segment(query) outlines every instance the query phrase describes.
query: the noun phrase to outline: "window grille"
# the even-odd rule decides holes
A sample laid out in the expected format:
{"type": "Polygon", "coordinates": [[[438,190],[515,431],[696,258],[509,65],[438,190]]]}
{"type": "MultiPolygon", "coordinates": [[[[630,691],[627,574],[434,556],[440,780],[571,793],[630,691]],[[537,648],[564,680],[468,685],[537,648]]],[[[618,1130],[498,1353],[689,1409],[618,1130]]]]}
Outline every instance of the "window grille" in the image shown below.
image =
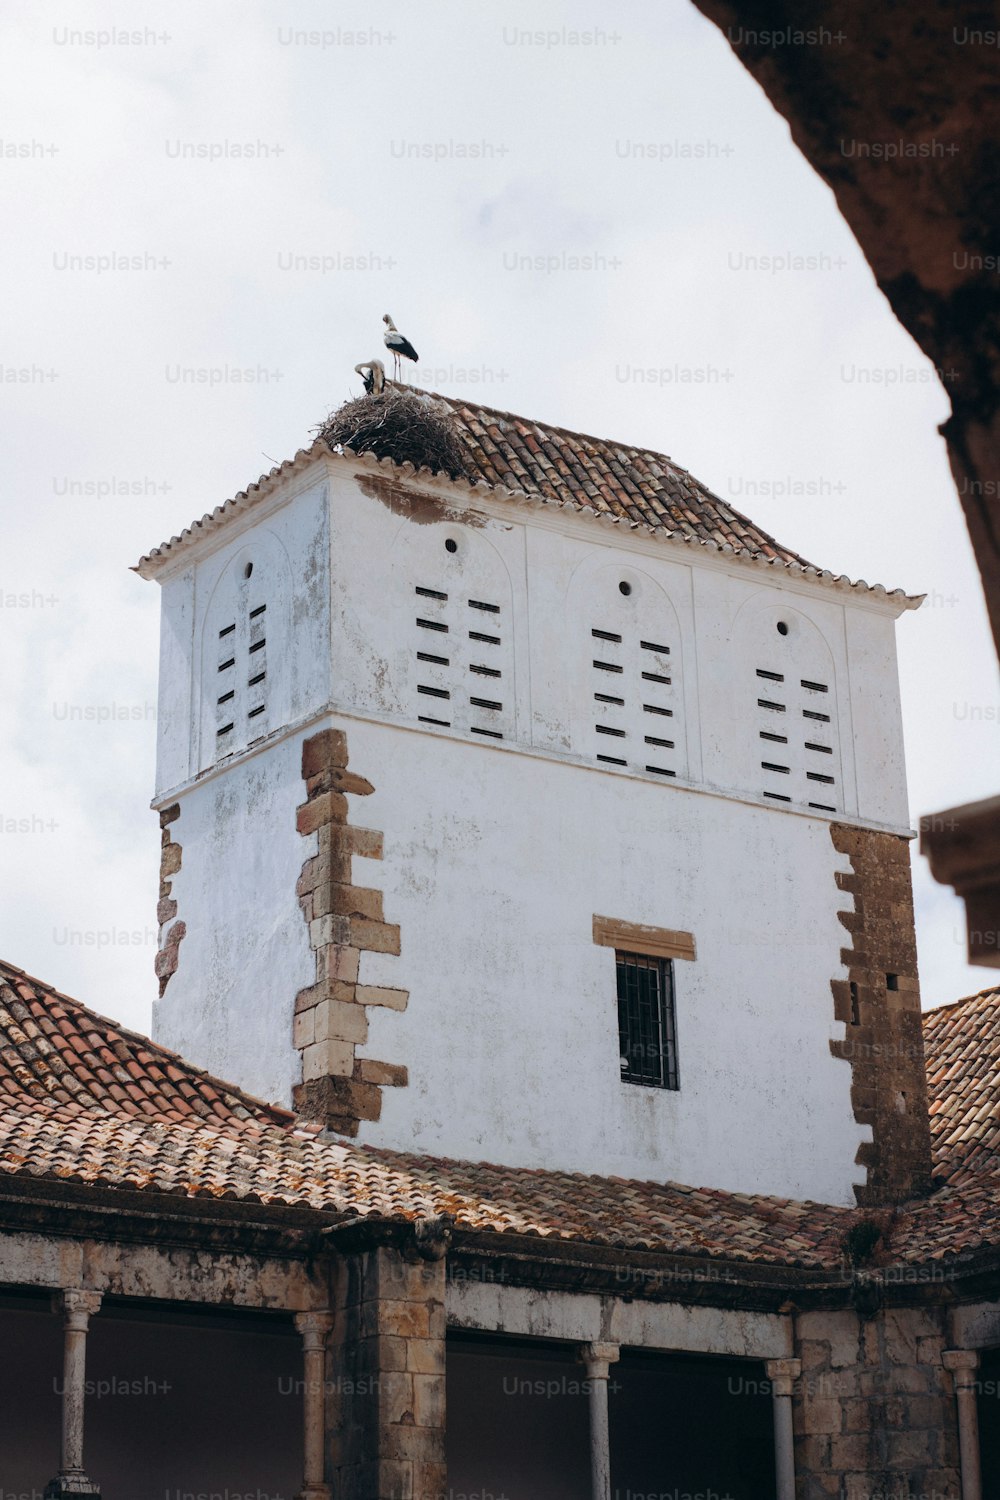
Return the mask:
{"type": "Polygon", "coordinates": [[[623,1082],[675,1090],[679,1089],[673,973],[672,960],[616,951],[616,960],[621,1076],[623,1082]]]}

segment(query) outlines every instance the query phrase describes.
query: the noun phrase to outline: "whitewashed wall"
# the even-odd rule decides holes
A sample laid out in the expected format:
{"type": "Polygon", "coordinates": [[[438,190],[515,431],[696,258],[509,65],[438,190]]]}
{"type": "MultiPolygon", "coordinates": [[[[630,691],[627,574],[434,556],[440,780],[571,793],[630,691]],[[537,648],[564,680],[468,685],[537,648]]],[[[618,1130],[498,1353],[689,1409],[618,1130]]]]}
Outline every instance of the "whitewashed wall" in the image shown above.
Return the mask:
{"type": "Polygon", "coordinates": [[[187,931],[180,945],[179,963],[163,998],[154,1004],[154,1038],[199,1065],[262,1098],[288,1106],[301,1073],[299,1054],[291,1047],[295,993],[315,982],[315,960],[294,888],[305,858],[315,852],[316,835],[307,840],[296,834],[296,808],[303,800],[300,738],[289,737],[190,788],[179,798],[181,814],[169,831],[182,849],[182,868],[172,879],[172,893],[187,931]]]}
{"type": "Polygon", "coordinates": [[[179,558],[165,576],[158,799],[180,798],[183,865],[173,890],[189,931],[156,1021],[160,1039],[245,1086],[288,1102],[299,1061],[290,1043],[293,994],[313,978],[294,877],[310,849],[294,830],[301,739],[328,721],[346,730],[352,765],[377,791],[352,805],[352,820],[384,833],[384,862],[356,862],[355,881],[385,890],[386,919],[402,926],[402,956],[364,955],[361,980],[409,988],[408,1010],[376,1013],[364,1055],[409,1067],[410,1087],[384,1090],[383,1117],[361,1139],[403,1149],[851,1202],[862,1129],[851,1115],[849,1066],[830,1057],[833,979],[843,941],[830,817],[905,830],[906,806],[893,636],[895,607],[567,513],[439,486],[450,515],[425,504],[414,517],[331,458],[179,558]],[[681,1086],[677,1094],[620,1083],[613,953],[592,944],[593,914],[695,932],[698,961],[676,963],[681,1086]],[[241,572],[252,553],[268,586],[268,735],[211,767],[216,633],[240,605],[241,572]]]}
{"type": "Polygon", "coordinates": [[[360,867],[383,886],[387,919],[402,926],[402,956],[362,955],[362,982],[409,987],[406,1012],[374,1011],[365,1055],[409,1066],[410,1087],[385,1090],[381,1122],[362,1127],[362,1140],[445,1155],[852,1202],[856,1147],[869,1134],[854,1123],[850,1103],[850,1066],[829,1056],[828,1039],[844,1030],[832,1021],[831,978],[842,973],[834,871],[847,865],[833,850],[826,824],[590,769],[356,721],[346,725],[353,763],[377,785],[362,814],[385,835],[385,861],[360,867]],[[592,942],[593,914],[694,932],[698,959],[674,963],[681,1087],[677,1093],[620,1082],[614,952],[592,942]]]}

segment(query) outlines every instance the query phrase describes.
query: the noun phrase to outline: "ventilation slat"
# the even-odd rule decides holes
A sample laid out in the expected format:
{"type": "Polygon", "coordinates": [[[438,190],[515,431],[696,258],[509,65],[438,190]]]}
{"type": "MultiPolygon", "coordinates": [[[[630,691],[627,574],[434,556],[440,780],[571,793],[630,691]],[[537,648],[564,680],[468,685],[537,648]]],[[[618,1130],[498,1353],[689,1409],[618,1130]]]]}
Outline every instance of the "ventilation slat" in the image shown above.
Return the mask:
{"type": "Polygon", "coordinates": [[[493,648],[503,648],[504,642],[499,632],[502,606],[483,598],[467,598],[461,583],[450,590],[425,583],[413,584],[415,595],[428,602],[428,613],[416,616],[416,629],[454,636],[454,641],[425,642],[430,649],[415,649],[411,661],[438,669],[429,673],[416,668],[415,685],[418,697],[417,708],[431,705],[419,702],[419,697],[451,702],[454,717],[447,721],[432,714],[416,714],[417,722],[434,728],[454,730],[457,734],[502,740],[507,737],[508,719],[513,716],[511,702],[505,691],[505,701],[472,695],[470,690],[500,691],[504,680],[510,677],[509,643],[505,655],[494,654],[493,648]],[[488,618],[470,620],[464,613],[466,607],[488,618]],[[479,649],[462,647],[465,640],[478,643],[479,649]],[[487,720],[477,724],[469,722],[471,717],[487,720]],[[485,629],[469,627],[480,623],[485,629]]]}
{"type": "MultiPolygon", "coordinates": [[[[237,596],[221,608],[235,608],[236,617],[217,629],[220,646],[216,672],[224,679],[218,683],[216,701],[216,718],[226,717],[226,722],[215,727],[215,756],[230,755],[243,749],[252,740],[247,726],[255,719],[253,736],[257,741],[268,731],[266,690],[266,625],[267,601],[260,602],[259,575],[253,582],[253,607],[242,586],[238,585],[231,591],[237,596]]],[[[241,563],[236,571],[241,580],[249,578],[253,570],[253,563],[241,563]]]]}
{"type": "MultiPolygon", "coordinates": [[[[836,776],[809,768],[816,765],[816,756],[827,756],[831,765],[839,750],[831,728],[827,742],[757,728],[757,740],[784,747],[785,762],[760,761],[762,770],[789,778],[789,794],[763,792],[762,796],[827,812],[837,811],[835,807],[809,800],[810,784],[816,782],[832,787],[836,786],[836,776]]],[[[797,675],[819,661],[815,654],[811,661],[793,658],[784,673],[769,666],[754,669],[759,691],[761,681],[784,684],[782,691],[786,701],[757,697],[758,708],[774,714],[795,715],[787,721],[792,725],[800,716],[808,723],[831,726],[831,713],[808,706],[818,694],[827,695],[828,707],[833,694],[831,684],[816,677],[797,675]]],[[[782,631],[779,623],[779,632],[787,637],[788,629],[782,631]]],[[[772,647],[766,647],[765,660],[772,647]]],[[[812,729],[813,735],[823,731],[812,729]]],[[[768,753],[761,744],[762,753],[768,753]]]]}
{"type": "MultiPolygon", "coordinates": [[[[621,630],[591,627],[590,639],[606,641],[623,649],[606,654],[619,660],[606,660],[600,657],[591,657],[592,670],[629,678],[630,688],[622,682],[620,693],[594,691],[594,701],[624,712],[610,716],[612,723],[595,723],[592,731],[598,743],[591,742],[591,752],[599,764],[632,769],[635,773],[674,778],[678,772],[666,766],[646,762],[644,757],[657,749],[673,751],[680,740],[644,731],[647,726],[639,716],[650,715],[660,718],[674,718],[674,710],[660,703],[642,701],[646,694],[661,696],[656,689],[673,687],[670,656],[671,647],[663,641],[639,633],[631,634],[631,624],[621,630]],[[619,739],[623,751],[630,747],[626,757],[603,753],[609,739],[619,739]]],[[[630,592],[623,583],[622,593],[630,592]]]]}

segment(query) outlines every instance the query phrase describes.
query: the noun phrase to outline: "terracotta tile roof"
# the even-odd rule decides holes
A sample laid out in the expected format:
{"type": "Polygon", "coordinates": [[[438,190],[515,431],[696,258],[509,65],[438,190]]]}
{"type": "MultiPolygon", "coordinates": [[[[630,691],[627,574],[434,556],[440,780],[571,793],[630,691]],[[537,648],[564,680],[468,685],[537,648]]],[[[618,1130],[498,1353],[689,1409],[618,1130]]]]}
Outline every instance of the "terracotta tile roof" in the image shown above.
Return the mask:
{"type": "Polygon", "coordinates": [[[213,1078],[147,1038],[120,1027],[13,966],[0,962],[0,1088],[57,1105],[73,1103],[91,1111],[101,1110],[174,1124],[198,1121],[236,1127],[252,1121],[287,1123],[295,1118],[289,1112],[267,1104],[213,1078]]]}
{"type": "MultiPolygon", "coordinates": [[[[438,393],[415,391],[420,397],[448,412],[467,457],[468,483],[546,503],[569,506],[627,527],[646,528],[665,539],[720,549],[750,562],[785,569],[826,585],[892,599],[899,608],[916,608],[923,599],[818,568],[784,546],[665,455],[648,449],[578,433],[438,393]]],[[[267,497],[273,486],[331,451],[319,437],[307,449],[303,449],[140,559],[134,570],[152,579],[177,551],[228,522],[232,515],[267,497]]],[[[450,484],[442,476],[366,455],[351,455],[352,464],[427,483],[450,484]]]]}
{"type": "Polygon", "coordinates": [[[631,1182],[544,1171],[521,1170],[343,1146],[318,1137],[314,1131],[263,1125],[239,1132],[197,1124],[178,1128],[159,1121],[43,1101],[29,1110],[0,1090],[0,1171],[118,1188],[320,1210],[341,1219],[395,1220],[450,1213],[459,1228],[628,1248],[818,1269],[837,1261],[839,1237],[851,1216],[848,1210],[664,1184],[631,1182]]]}
{"type": "Polygon", "coordinates": [[[923,1019],[932,1136],[936,1175],[951,1182],[970,1171],[993,1164],[1000,1154],[1000,986],[994,986],[953,1004],[925,1012],[923,1019]]]}
{"type": "Polygon", "coordinates": [[[846,1217],[845,1210],[680,1186],[457,1162],[342,1145],[284,1111],[257,1101],[12,967],[0,964],[0,1172],[97,1184],[107,1187],[303,1207],[343,1218],[409,1219],[450,1212],[460,1228],[692,1254],[818,1268],[832,1257],[846,1217]]]}
{"type": "MultiPolygon", "coordinates": [[[[442,1160],[343,1144],[203,1072],[145,1038],[124,1029],[8,965],[0,965],[0,1173],[128,1190],[314,1210],[329,1219],[411,1219],[448,1212],[459,1230],[498,1233],[837,1274],[842,1273],[841,1239],[858,1212],[847,1208],[686,1186],[442,1160]]],[[[897,1211],[885,1252],[901,1265],[940,1261],[1000,1242],[1000,1161],[991,1127],[936,1194],[897,1211]]],[[[927,1016],[933,1099],[938,1103],[955,1084],[955,1126],[935,1125],[938,1161],[951,1164],[960,1122],[989,1118],[1000,991],[992,990],[927,1016]],[[987,1088],[976,1070],[987,1058],[987,1088]]]]}
{"type": "Polygon", "coordinates": [[[423,393],[451,415],[466,455],[471,480],[583,506],[603,515],[725,547],[750,556],[812,566],[714,494],[665,454],[562,429],[452,397],[423,393]]]}

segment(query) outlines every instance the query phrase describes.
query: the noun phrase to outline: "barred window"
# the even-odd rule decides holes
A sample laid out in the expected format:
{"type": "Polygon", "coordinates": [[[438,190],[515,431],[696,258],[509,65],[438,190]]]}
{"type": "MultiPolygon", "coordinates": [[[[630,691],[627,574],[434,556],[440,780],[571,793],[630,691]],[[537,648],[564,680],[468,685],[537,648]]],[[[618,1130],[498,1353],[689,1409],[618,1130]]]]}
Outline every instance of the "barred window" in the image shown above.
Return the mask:
{"type": "Polygon", "coordinates": [[[673,971],[672,960],[618,951],[616,957],[621,1076],[623,1082],[675,1090],[679,1089],[673,971]]]}

